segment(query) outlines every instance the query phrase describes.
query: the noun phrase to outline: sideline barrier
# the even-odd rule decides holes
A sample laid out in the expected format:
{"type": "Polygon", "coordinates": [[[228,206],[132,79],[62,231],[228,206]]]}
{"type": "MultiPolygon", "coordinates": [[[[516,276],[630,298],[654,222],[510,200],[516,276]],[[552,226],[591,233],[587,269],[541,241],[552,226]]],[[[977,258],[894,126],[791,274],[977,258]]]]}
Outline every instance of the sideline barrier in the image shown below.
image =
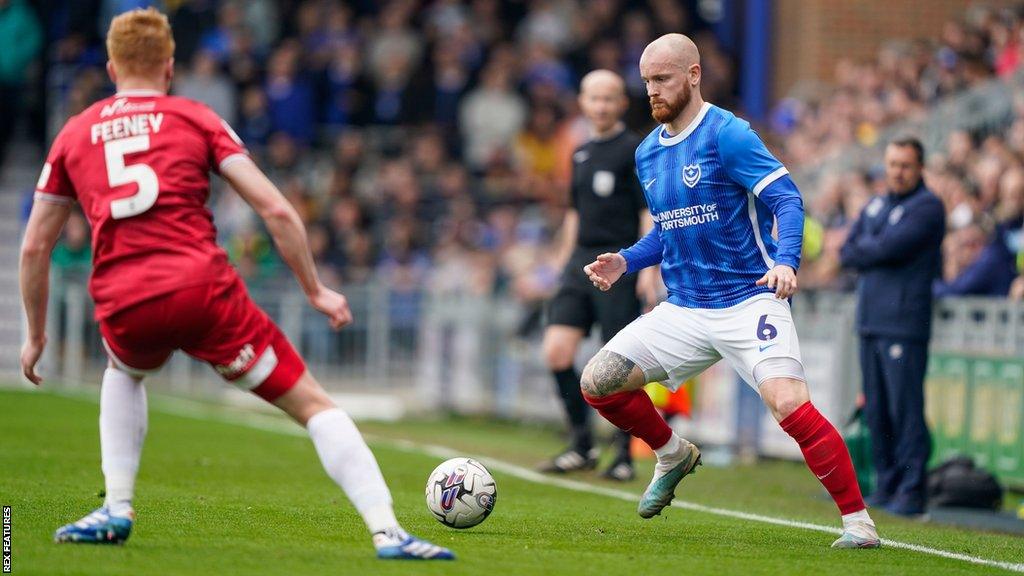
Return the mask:
{"type": "MultiPolygon", "coordinates": [[[[323,318],[311,308],[291,282],[250,284],[250,295],[281,325],[330,392],[370,392],[393,395],[412,413],[447,412],[523,420],[560,422],[563,416],[553,383],[542,361],[539,332],[525,329],[535,309],[506,297],[433,294],[425,290],[398,292],[380,283],[346,286],[345,290],[356,322],[339,333],[331,332],[323,318]]],[[[925,403],[935,442],[934,463],[957,453],[967,453],[1007,481],[1024,485],[1024,306],[1001,299],[947,299],[937,303],[925,403]]],[[[851,294],[811,292],[798,294],[792,304],[812,397],[824,415],[840,425],[851,415],[860,387],[854,299],[851,294]]],[[[50,341],[42,368],[52,385],[73,386],[99,382],[105,360],[82,275],[56,277],[51,295],[49,325],[50,341]]],[[[738,377],[722,362],[697,379],[693,396],[693,419],[672,422],[681,432],[704,444],[733,447],[750,431],[750,411],[742,410],[738,377]]],[[[241,398],[205,366],[179,353],[146,384],[156,390],[216,399],[241,398]]],[[[759,454],[799,459],[797,446],[763,410],[755,425],[759,454]]],[[[581,348],[576,364],[581,367],[600,345],[595,333],[581,348]]]]}

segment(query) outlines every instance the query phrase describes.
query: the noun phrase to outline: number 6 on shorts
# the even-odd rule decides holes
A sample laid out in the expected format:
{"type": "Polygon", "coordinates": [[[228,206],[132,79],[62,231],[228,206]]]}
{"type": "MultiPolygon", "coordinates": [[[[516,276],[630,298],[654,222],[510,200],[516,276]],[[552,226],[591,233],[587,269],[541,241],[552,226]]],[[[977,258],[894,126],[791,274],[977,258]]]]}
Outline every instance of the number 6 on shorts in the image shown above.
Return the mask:
{"type": "Polygon", "coordinates": [[[759,320],[757,330],[757,336],[759,340],[768,341],[774,339],[778,334],[776,327],[767,322],[768,315],[764,313],[759,320]]]}

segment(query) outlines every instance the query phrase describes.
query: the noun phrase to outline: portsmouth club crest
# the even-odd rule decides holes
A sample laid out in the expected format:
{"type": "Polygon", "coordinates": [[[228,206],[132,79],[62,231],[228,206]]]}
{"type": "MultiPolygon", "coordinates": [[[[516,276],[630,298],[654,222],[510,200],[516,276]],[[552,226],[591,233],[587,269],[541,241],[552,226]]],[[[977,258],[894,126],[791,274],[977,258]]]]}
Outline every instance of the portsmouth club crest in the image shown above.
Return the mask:
{"type": "Polygon", "coordinates": [[[693,164],[684,166],[682,175],[684,183],[690,188],[694,188],[701,178],[701,170],[699,164],[693,164]]]}

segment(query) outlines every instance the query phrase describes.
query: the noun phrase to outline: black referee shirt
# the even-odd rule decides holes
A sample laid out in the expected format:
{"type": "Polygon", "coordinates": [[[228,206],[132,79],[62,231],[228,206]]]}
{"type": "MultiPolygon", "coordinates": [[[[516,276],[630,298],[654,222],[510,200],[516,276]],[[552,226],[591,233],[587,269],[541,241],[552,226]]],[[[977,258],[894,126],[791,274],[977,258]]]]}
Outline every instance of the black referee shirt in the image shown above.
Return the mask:
{"type": "Polygon", "coordinates": [[[573,154],[573,163],[571,197],[572,207],[579,212],[579,224],[576,247],[628,247],[639,239],[639,213],[647,207],[643,191],[635,171],[635,150],[643,139],[627,129],[606,140],[593,140],[579,147],[573,154]]]}

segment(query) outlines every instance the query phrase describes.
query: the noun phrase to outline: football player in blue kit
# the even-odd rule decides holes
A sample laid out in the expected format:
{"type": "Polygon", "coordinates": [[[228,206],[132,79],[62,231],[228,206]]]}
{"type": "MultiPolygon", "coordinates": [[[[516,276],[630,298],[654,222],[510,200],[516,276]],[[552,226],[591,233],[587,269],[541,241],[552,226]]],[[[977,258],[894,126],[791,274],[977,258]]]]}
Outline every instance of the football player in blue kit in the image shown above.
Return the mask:
{"type": "Polygon", "coordinates": [[[646,86],[654,118],[660,123],[636,149],[636,167],[654,223],[653,230],[629,248],[600,255],[584,269],[594,286],[606,291],[623,276],[659,264],[669,295],[668,300],[622,329],[587,365],[580,380],[584,398],[610,422],[647,442],[658,457],[654,476],[637,507],[643,518],[653,517],[672,501],[677,484],[701,462],[698,447],[674,434],[642,388],[646,383],[663,381],[673,389],[724,357],[759,394],[780,425],[799,444],[808,466],[834,499],[842,515],[843,534],[832,546],[843,548],[867,548],[881,545],[874,524],[866,509],[847,448],[837,429],[811,404],[788,298],[795,293],[802,241],[803,211],[801,196],[785,167],[770,153],[748,123],[725,110],[704,101],[700,93],[701,69],[697,46],[685,35],[668,33],[647,46],[640,59],[640,72],[646,86]],[[777,222],[777,239],[771,236],[777,222]]]}

